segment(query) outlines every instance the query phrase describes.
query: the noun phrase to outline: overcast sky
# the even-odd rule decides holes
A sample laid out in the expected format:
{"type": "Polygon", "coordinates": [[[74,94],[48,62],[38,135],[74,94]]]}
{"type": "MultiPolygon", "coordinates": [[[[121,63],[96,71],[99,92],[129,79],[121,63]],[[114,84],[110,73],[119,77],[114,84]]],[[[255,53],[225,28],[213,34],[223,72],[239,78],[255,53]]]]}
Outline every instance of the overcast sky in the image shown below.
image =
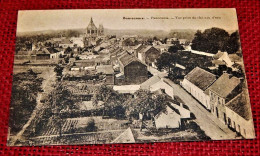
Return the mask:
{"type": "Polygon", "coordinates": [[[49,10],[19,11],[18,16],[18,20],[17,31],[20,32],[32,31],[49,30],[69,29],[80,28],[86,28],[89,22],[91,17],[92,17],[95,24],[97,26],[102,23],[105,28],[112,29],[151,29],[160,30],[183,29],[198,29],[202,30],[207,28],[216,27],[222,28],[228,30],[238,30],[237,18],[235,9],[112,9],[107,10],[95,9],[90,10],[49,10]],[[200,17],[207,18],[211,19],[188,19],[185,17],[200,17]],[[143,19],[123,19],[123,17],[130,18],[145,18],[143,19]],[[160,17],[170,19],[153,19],[160,17]],[[215,17],[221,17],[216,19],[215,17]]]}

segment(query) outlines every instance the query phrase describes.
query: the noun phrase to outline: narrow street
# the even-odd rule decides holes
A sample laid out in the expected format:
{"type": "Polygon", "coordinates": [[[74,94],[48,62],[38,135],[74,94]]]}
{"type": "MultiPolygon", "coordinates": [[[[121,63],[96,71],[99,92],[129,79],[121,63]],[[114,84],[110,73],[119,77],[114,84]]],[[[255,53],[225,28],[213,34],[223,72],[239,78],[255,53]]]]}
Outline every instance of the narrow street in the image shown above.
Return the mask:
{"type": "Polygon", "coordinates": [[[164,78],[174,89],[174,94],[180,97],[189,108],[191,112],[195,115],[196,119],[195,120],[196,122],[205,133],[207,135],[212,139],[215,140],[231,139],[235,139],[236,133],[232,131],[218,119],[214,115],[209,112],[197,101],[181,87],[170,80],[164,78]]]}

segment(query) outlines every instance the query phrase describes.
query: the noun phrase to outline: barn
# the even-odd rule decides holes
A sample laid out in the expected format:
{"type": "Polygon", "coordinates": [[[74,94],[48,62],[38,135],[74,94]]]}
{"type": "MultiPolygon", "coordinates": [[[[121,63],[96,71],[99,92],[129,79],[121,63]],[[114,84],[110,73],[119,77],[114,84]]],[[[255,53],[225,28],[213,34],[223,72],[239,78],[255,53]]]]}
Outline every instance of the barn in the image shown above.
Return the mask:
{"type": "Polygon", "coordinates": [[[135,57],[135,56],[128,53],[125,53],[125,54],[118,58],[120,68],[120,72],[124,75],[126,85],[127,84],[140,84],[147,80],[148,79],[148,75],[147,66],[142,62],[135,57]]]}

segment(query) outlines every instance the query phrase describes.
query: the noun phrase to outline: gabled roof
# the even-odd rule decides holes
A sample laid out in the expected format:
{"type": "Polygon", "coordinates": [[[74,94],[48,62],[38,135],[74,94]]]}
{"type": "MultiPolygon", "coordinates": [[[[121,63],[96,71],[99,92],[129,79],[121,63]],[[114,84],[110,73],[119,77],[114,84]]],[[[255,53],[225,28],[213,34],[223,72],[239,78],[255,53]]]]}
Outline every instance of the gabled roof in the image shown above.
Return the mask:
{"type": "Polygon", "coordinates": [[[193,84],[199,88],[204,91],[216,80],[216,76],[213,74],[198,67],[195,68],[185,76],[185,80],[186,79],[193,84]]]}
{"type": "Polygon", "coordinates": [[[152,85],[160,81],[162,79],[158,76],[156,75],[154,76],[153,76],[144,82],[140,85],[141,89],[149,89],[151,85],[152,85]]]}
{"type": "Polygon", "coordinates": [[[131,129],[130,127],[127,129],[122,133],[114,140],[110,143],[135,143],[135,139],[131,129]]]}
{"type": "Polygon", "coordinates": [[[225,73],[223,73],[208,89],[214,92],[218,95],[223,98],[226,98],[240,83],[240,82],[239,78],[235,77],[230,77],[229,74],[225,73]]]}
{"type": "Polygon", "coordinates": [[[251,111],[249,98],[247,90],[244,90],[244,91],[234,98],[229,102],[226,104],[226,108],[227,107],[236,113],[240,116],[247,120],[251,119],[252,117],[251,111]]]}
{"type": "Polygon", "coordinates": [[[51,48],[45,48],[42,50],[47,52],[45,53],[49,52],[51,54],[59,52],[57,49],[53,48],[49,47],[51,48]]]}
{"type": "MultiPolygon", "coordinates": [[[[143,64],[142,62],[138,60],[135,56],[130,54],[126,52],[126,53],[119,57],[118,59],[119,61],[124,67],[131,63],[135,61],[139,62],[143,64]]],[[[145,63],[144,65],[146,66],[145,63]]]]}
{"type": "Polygon", "coordinates": [[[49,48],[45,48],[41,49],[40,50],[35,53],[37,54],[53,54],[59,52],[57,49],[50,47],[49,48]]]}
{"type": "Polygon", "coordinates": [[[174,108],[175,107],[169,106],[167,104],[166,109],[165,111],[160,111],[157,115],[156,114],[154,118],[157,119],[162,115],[160,114],[166,114],[168,118],[173,118],[174,120],[174,116],[171,116],[176,113],[176,114],[180,115],[180,114],[179,110],[174,108]]]}
{"type": "Polygon", "coordinates": [[[143,45],[141,49],[139,49],[138,53],[145,53],[151,48],[153,47],[149,45],[150,46],[145,46],[143,45]]]}

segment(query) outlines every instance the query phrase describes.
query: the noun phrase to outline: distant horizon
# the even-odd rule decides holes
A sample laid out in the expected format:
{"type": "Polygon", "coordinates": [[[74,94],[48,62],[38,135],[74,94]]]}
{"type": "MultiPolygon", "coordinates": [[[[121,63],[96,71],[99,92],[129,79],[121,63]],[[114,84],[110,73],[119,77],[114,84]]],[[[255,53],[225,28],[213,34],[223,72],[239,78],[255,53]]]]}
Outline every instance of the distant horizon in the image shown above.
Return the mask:
{"type": "Polygon", "coordinates": [[[224,29],[228,31],[231,30],[238,30],[238,25],[237,20],[236,13],[235,9],[227,9],[229,8],[221,9],[217,9],[108,9],[97,9],[75,10],[24,10],[18,12],[17,33],[42,31],[55,30],[53,31],[72,29],[83,29],[87,27],[92,16],[94,23],[97,27],[101,24],[107,29],[114,30],[154,30],[169,31],[173,29],[181,29],[188,30],[186,29],[197,30],[204,30],[212,27],[216,27],[224,29]],[[198,17],[209,17],[212,19],[200,19],[198,17]],[[193,17],[196,17],[199,19],[191,19],[193,17]],[[214,17],[219,17],[219,19],[212,18],[214,17]],[[177,19],[181,16],[183,19],[177,19]],[[189,19],[184,19],[185,18],[191,18],[189,19]]]}
{"type": "MultiPolygon", "coordinates": [[[[123,30],[121,31],[132,30],[130,31],[138,30],[155,31],[159,31],[170,32],[176,30],[186,30],[199,31],[197,30],[205,31],[207,29],[213,28],[213,27],[202,29],[194,29],[190,28],[184,29],[173,29],[169,30],[155,29],[114,29],[106,28],[104,27],[105,30],[109,30],[118,31],[123,30]]],[[[38,32],[51,31],[61,31],[72,30],[87,29],[85,28],[68,28],[66,29],[47,29],[43,30],[27,31],[22,31],[18,32],[17,30],[17,33],[34,33],[38,32]]],[[[239,29],[234,30],[228,29],[230,30],[223,29],[225,28],[217,27],[215,28],[219,28],[224,30],[228,32],[234,32],[238,30],[239,29]]]]}

